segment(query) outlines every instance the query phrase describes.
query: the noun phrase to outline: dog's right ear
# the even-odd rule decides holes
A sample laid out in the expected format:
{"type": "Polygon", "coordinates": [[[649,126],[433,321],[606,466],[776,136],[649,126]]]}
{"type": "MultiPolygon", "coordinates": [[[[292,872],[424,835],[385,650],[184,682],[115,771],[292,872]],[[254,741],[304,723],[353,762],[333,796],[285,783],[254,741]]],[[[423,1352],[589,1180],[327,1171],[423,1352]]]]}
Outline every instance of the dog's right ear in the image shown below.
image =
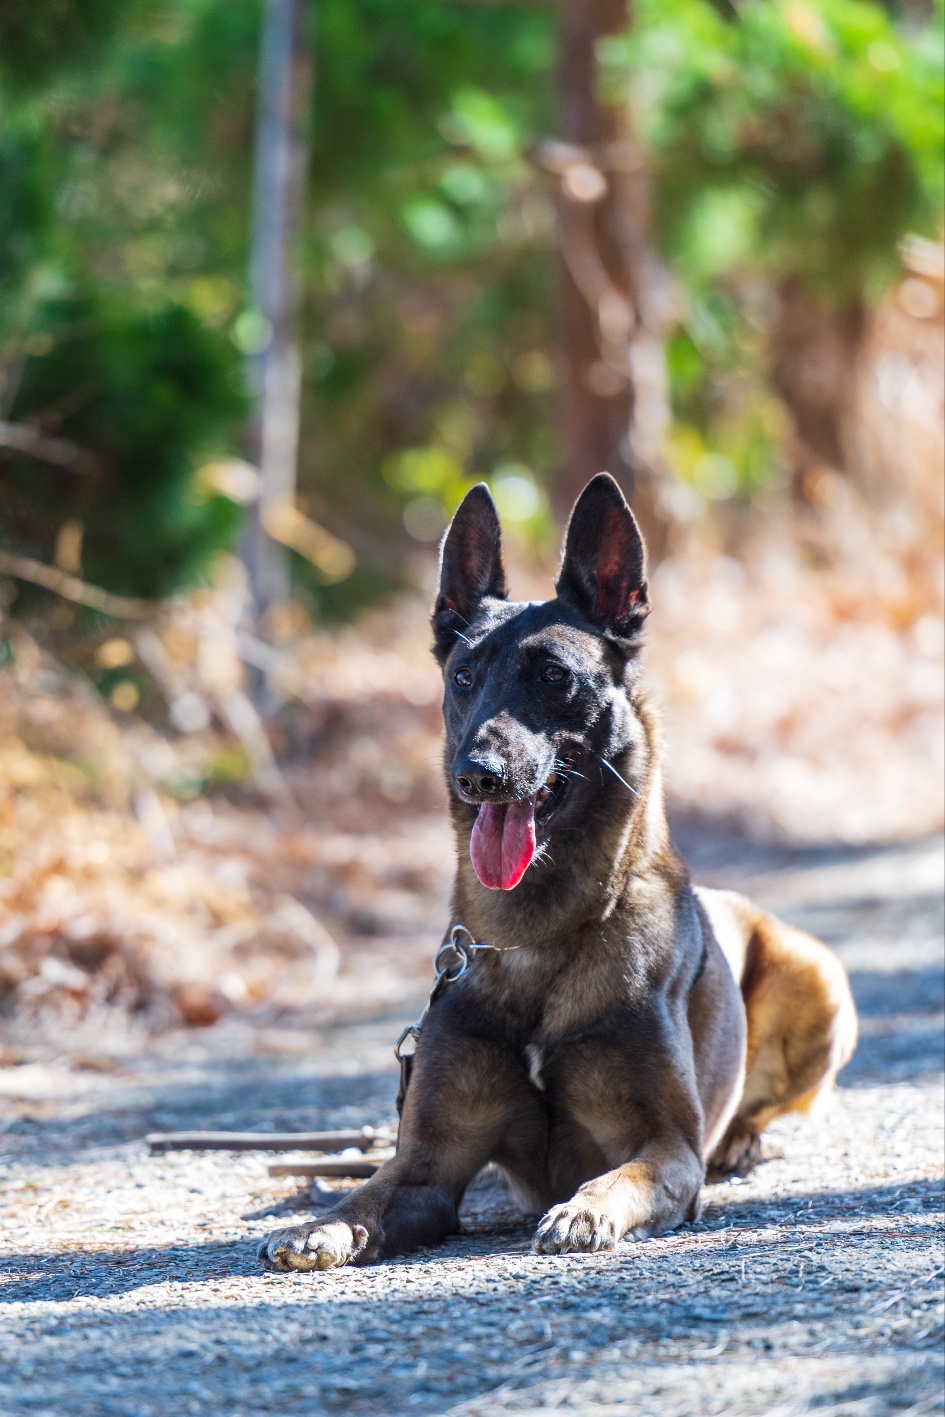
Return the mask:
{"type": "Polygon", "coordinates": [[[442,664],[458,638],[474,620],[484,598],[506,599],[508,593],[501,546],[501,530],[497,510],[486,483],[479,483],[469,491],[456,512],[441,545],[439,587],[432,618],[435,656],[442,664]]]}

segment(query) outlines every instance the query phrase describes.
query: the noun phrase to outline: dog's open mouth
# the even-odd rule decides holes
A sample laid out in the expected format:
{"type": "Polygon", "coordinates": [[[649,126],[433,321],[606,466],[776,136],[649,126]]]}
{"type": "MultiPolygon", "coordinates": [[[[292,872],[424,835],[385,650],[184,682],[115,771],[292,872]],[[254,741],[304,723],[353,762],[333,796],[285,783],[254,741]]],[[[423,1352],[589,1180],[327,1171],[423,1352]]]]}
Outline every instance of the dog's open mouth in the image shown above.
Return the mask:
{"type": "Polygon", "coordinates": [[[554,770],[536,794],[520,800],[502,803],[482,802],[472,831],[470,845],[470,856],[480,882],[491,890],[510,890],[517,886],[534,858],[537,848],[537,826],[559,803],[566,786],[566,779],[554,770]]]}

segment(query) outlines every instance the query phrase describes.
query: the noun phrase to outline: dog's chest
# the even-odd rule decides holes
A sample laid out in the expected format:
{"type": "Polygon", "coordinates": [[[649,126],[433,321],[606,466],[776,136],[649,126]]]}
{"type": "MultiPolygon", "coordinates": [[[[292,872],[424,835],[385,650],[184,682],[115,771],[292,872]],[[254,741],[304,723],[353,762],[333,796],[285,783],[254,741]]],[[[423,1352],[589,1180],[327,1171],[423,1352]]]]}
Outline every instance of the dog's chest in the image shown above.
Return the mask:
{"type": "Polygon", "coordinates": [[[531,1084],[542,1092],[548,1089],[548,1065],[554,1060],[554,1073],[563,1048],[580,1041],[589,1028],[596,1036],[605,1017],[621,1013],[627,998],[627,977],[612,958],[589,952],[554,969],[546,958],[527,959],[525,950],[517,959],[507,958],[500,969],[501,983],[490,1002],[503,1018],[506,1032],[523,1061],[531,1084]]]}
{"type": "Polygon", "coordinates": [[[524,1053],[530,1082],[541,1091],[545,1091],[545,1084],[542,1072],[544,1061],[544,1051],[539,1043],[530,1043],[525,1046],[524,1053]]]}

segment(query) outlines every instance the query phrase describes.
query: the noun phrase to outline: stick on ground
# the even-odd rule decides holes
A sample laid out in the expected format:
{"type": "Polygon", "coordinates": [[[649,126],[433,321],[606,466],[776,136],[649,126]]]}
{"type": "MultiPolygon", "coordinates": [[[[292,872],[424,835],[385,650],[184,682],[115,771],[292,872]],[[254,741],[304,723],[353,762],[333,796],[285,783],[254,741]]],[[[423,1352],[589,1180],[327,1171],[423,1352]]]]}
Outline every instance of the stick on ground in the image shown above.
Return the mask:
{"type": "Polygon", "coordinates": [[[269,1177],[297,1176],[302,1177],[365,1178],[372,1177],[382,1164],[393,1156],[394,1152],[390,1150],[361,1158],[334,1156],[326,1157],[316,1161],[290,1160],[275,1162],[268,1166],[269,1177]]]}
{"type": "Polygon", "coordinates": [[[365,1126],[359,1130],[287,1133],[222,1132],[206,1131],[153,1133],[145,1137],[152,1154],[175,1150],[211,1150],[288,1152],[303,1151],[336,1151],[349,1147],[357,1147],[366,1152],[376,1144],[389,1145],[394,1139],[392,1132],[365,1126]]]}

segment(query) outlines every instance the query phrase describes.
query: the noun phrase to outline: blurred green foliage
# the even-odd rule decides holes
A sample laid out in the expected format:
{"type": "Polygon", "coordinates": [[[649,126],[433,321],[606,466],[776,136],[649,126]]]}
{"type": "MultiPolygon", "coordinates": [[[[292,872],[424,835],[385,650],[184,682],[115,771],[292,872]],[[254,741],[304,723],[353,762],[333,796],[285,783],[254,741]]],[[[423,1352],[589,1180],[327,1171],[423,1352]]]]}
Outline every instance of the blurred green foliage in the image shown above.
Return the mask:
{"type": "Polygon", "coordinates": [[[550,15],[529,8],[453,5],[439,1],[323,0],[319,8],[307,282],[307,388],[301,484],[317,517],[328,508],[365,560],[396,574],[404,539],[389,534],[398,521],[415,541],[434,542],[466,487],[482,476],[498,482],[502,467],[514,461],[535,488],[535,516],[520,524],[525,533],[541,534],[543,502],[536,486],[552,477],[562,458],[555,411],[553,219],[551,196],[526,156],[530,143],[553,127],[554,34],[550,15]]]}
{"type": "MultiPolygon", "coordinates": [[[[240,448],[239,364],[258,336],[245,294],[253,119],[260,5],[206,0],[37,0],[29,21],[20,7],[0,9],[9,62],[0,72],[3,136],[0,140],[0,417],[27,420],[98,455],[107,471],[96,486],[19,455],[0,459],[4,543],[49,558],[62,517],[84,523],[83,572],[111,589],[153,595],[193,579],[217,546],[234,544],[236,509],[187,497],[188,480],[202,460],[240,448]],[[169,361],[169,330],[179,357],[169,361]]],[[[389,535],[417,494],[384,475],[392,456],[417,448],[457,462],[461,481],[430,494],[444,513],[470,481],[514,463],[526,484],[551,475],[559,458],[553,406],[553,282],[550,207],[523,154],[534,135],[550,129],[553,34],[541,12],[443,5],[439,0],[324,0],[311,10],[317,51],[309,212],[304,245],[304,397],[300,503],[357,545],[361,568],[349,585],[309,589],[326,610],[389,585],[399,572],[404,534],[389,535]]],[[[414,507],[406,526],[425,539],[434,524],[414,507]]]]}
{"type": "MultiPolygon", "coordinates": [[[[246,281],[253,118],[260,10],[259,0],[0,0],[0,417],[24,421],[95,453],[103,470],[96,481],[5,452],[0,457],[1,543],[50,559],[62,520],[83,522],[83,573],[115,591],[155,595],[199,577],[216,549],[236,542],[238,512],[229,502],[191,497],[191,477],[203,461],[239,450],[245,402],[240,391],[242,357],[259,344],[258,318],[247,307],[246,281]]],[[[310,8],[317,54],[309,201],[304,246],[304,390],[300,498],[303,509],[354,544],[360,568],[349,583],[309,591],[322,610],[343,610],[398,578],[409,539],[431,543],[469,482],[485,476],[522,535],[542,536],[549,523],[547,491],[562,461],[555,325],[554,190],[528,157],[533,141],[556,131],[554,7],[460,4],[445,0],[321,0],[310,8]]],[[[765,382],[766,299],[782,277],[798,273],[833,298],[874,297],[894,269],[896,243],[908,229],[935,233],[941,195],[941,21],[907,32],[870,0],[743,0],[726,20],[705,0],[636,0],[633,32],[600,50],[604,91],[630,95],[652,168],[658,245],[686,291],[686,313],[668,348],[676,412],[674,463],[701,497],[719,500],[766,485],[777,472],[783,417],[765,382]]]]}
{"type": "MultiPolygon", "coordinates": [[[[63,523],[81,527],[81,574],[110,590],[147,597],[164,595],[202,576],[216,551],[235,545],[240,516],[232,501],[191,496],[192,476],[203,460],[239,448],[247,410],[240,356],[224,330],[189,298],[186,284],[205,263],[209,246],[200,226],[208,204],[179,159],[189,131],[179,104],[189,79],[186,65],[173,76],[157,72],[175,33],[166,7],[135,0],[38,0],[30,6],[3,5],[0,12],[0,417],[70,443],[87,455],[81,472],[6,449],[0,460],[0,544],[51,561],[63,523]]],[[[242,260],[244,219],[229,249],[242,260]]]]}
{"type": "Polygon", "coordinates": [[[69,472],[15,457],[4,470],[4,524],[7,534],[37,547],[50,560],[58,526],[67,519],[83,525],[82,560],[84,572],[95,584],[139,596],[162,596],[196,577],[216,548],[232,543],[239,523],[236,505],[222,496],[198,498],[190,493],[195,466],[236,436],[246,408],[230,349],[188,310],[167,301],[143,312],[103,295],[71,296],[37,305],[9,416],[16,421],[58,406],[70,438],[96,455],[100,465],[83,472],[69,472]]]}
{"type": "Polygon", "coordinates": [[[25,3],[21,0],[0,0],[0,72],[5,83],[15,88],[27,88],[41,82],[65,67],[75,67],[94,58],[97,50],[109,37],[122,11],[123,0],[43,0],[39,4],[25,3]]]}
{"type": "Polygon", "coordinates": [[[637,0],[634,32],[605,46],[600,55],[604,89],[628,92],[652,168],[658,246],[684,289],[687,314],[668,351],[678,425],[672,443],[674,467],[707,496],[720,499],[766,486],[777,473],[785,424],[767,384],[765,339],[773,290],[793,276],[829,303],[876,300],[897,270],[897,243],[907,231],[937,237],[942,217],[945,104],[941,3],[931,23],[920,29],[899,29],[886,9],[863,0],[748,0],[726,10],[699,0],[637,0]]]}
{"type": "Polygon", "coordinates": [[[879,5],[858,0],[748,0],[728,22],[702,0],[640,0],[637,29],[625,46],[612,46],[602,55],[606,74],[630,64],[642,138],[653,160],[660,242],[675,268],[696,285],[710,284],[731,269],[749,265],[775,275],[795,273],[832,294],[881,292],[895,269],[895,243],[907,229],[937,236],[943,197],[942,151],[945,140],[945,81],[940,8],[934,27],[906,38],[879,5]]]}

